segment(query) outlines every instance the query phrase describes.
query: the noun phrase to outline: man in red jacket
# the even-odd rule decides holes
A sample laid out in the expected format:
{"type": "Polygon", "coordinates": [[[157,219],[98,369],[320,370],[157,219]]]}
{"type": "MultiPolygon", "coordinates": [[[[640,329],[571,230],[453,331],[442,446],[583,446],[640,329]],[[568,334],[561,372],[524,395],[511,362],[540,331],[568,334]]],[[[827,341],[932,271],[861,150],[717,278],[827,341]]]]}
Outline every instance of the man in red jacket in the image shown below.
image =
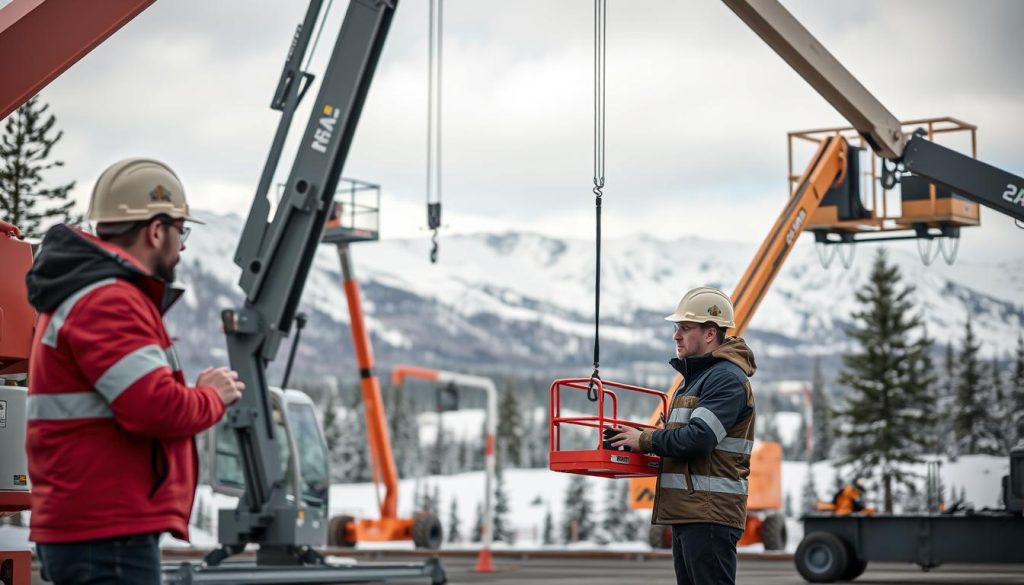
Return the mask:
{"type": "Polygon", "coordinates": [[[225,367],[203,369],[193,388],[186,384],[162,315],[183,292],[170,286],[189,229],[184,222],[192,220],[180,181],[167,165],[151,159],[131,159],[116,163],[101,175],[93,190],[88,216],[96,225],[97,236],[60,224],[48,231],[27,280],[30,300],[39,313],[32,348],[29,377],[27,446],[32,493],[31,540],[36,542],[44,571],[56,584],[103,583],[160,584],[159,538],[164,531],[185,540],[198,476],[198,459],[193,436],[219,422],[227,406],[239,399],[244,388],[235,372],[225,367]]]}

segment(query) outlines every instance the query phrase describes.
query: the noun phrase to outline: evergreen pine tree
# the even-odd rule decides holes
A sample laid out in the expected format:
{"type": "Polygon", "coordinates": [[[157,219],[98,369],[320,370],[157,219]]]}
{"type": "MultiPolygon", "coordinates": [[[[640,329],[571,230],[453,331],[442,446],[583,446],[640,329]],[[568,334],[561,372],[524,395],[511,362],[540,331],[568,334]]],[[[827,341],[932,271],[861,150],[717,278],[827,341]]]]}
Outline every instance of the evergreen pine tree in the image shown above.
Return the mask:
{"type": "Polygon", "coordinates": [[[1010,386],[1012,413],[1011,423],[1014,430],[1014,444],[1024,443],[1024,334],[1019,333],[1018,337],[1010,386]]]}
{"type": "Polygon", "coordinates": [[[986,408],[985,430],[981,452],[992,455],[1007,455],[1014,442],[1012,423],[1013,416],[1004,386],[1002,365],[997,358],[993,358],[989,369],[990,381],[988,391],[989,396],[986,408]]]}
{"type": "Polygon", "coordinates": [[[440,519],[440,507],[441,507],[439,486],[436,482],[432,488],[428,485],[426,489],[426,497],[424,511],[440,519]]]}
{"type": "Polygon", "coordinates": [[[448,449],[448,432],[444,427],[441,417],[438,417],[437,424],[437,433],[434,437],[434,444],[430,450],[428,472],[431,475],[442,475],[444,472],[444,459],[445,453],[448,449]]]}
{"type": "Polygon", "coordinates": [[[770,442],[776,442],[781,443],[781,436],[776,421],[777,410],[775,408],[777,401],[772,399],[764,400],[764,408],[759,411],[757,423],[755,430],[759,440],[770,442]]]}
{"type": "Polygon", "coordinates": [[[425,487],[422,481],[417,477],[414,483],[413,498],[413,508],[415,513],[419,513],[425,510],[425,487]]]}
{"type": "Polygon", "coordinates": [[[885,512],[893,512],[894,483],[903,484],[911,482],[914,476],[906,467],[918,463],[927,439],[907,430],[926,427],[929,422],[921,405],[930,398],[914,381],[911,370],[921,363],[923,346],[910,340],[910,334],[921,325],[920,317],[912,314],[913,304],[910,298],[914,287],[903,286],[897,266],[888,264],[884,250],[880,250],[874,262],[868,283],[855,294],[862,307],[852,315],[857,323],[849,332],[861,348],[843,356],[844,367],[837,380],[851,390],[848,402],[838,415],[844,424],[839,432],[846,440],[846,452],[841,464],[853,464],[854,474],[863,476],[876,471],[881,476],[885,512]]]}
{"type": "Polygon", "coordinates": [[[447,538],[447,542],[452,543],[457,543],[461,542],[463,538],[461,532],[460,525],[461,521],[459,515],[457,497],[452,497],[449,509],[448,525],[447,530],[448,534],[447,538]]]}
{"type": "Polygon", "coordinates": [[[484,516],[483,502],[477,504],[471,540],[475,543],[479,543],[483,541],[484,516]]]}
{"type": "Polygon", "coordinates": [[[830,457],[833,442],[831,418],[832,410],[825,386],[824,378],[821,368],[821,357],[816,357],[814,361],[811,392],[812,409],[812,448],[810,458],[810,462],[822,461],[830,457]]]}
{"type": "Polygon", "coordinates": [[[940,411],[937,405],[937,400],[941,393],[941,389],[932,356],[934,342],[928,335],[926,326],[922,322],[920,338],[912,342],[912,350],[908,354],[908,385],[917,388],[923,400],[915,406],[921,409],[922,413],[920,424],[925,425],[918,431],[921,435],[921,446],[926,453],[938,453],[941,449],[941,444],[939,436],[940,428],[940,411]]]}
{"type": "Polygon", "coordinates": [[[536,467],[535,462],[538,458],[537,451],[544,450],[544,460],[546,465],[546,459],[548,444],[538,442],[537,437],[540,425],[534,416],[535,406],[535,401],[531,393],[525,393],[519,403],[522,423],[521,442],[521,466],[527,468],[536,467]]]}
{"type": "Polygon", "coordinates": [[[50,105],[41,103],[38,95],[31,98],[6,119],[3,132],[0,136],[0,218],[19,227],[24,234],[31,237],[39,237],[50,222],[80,223],[82,218],[72,213],[74,202],[69,195],[76,182],[50,188],[44,188],[44,173],[65,164],[60,160],[50,160],[52,149],[63,136],[63,131],[55,131],[56,117],[52,114],[46,115],[50,105]]]}
{"type": "Polygon", "coordinates": [[[505,460],[510,467],[518,467],[522,465],[523,418],[517,397],[517,391],[511,379],[507,379],[499,405],[497,435],[498,449],[507,456],[505,460]]]}
{"type": "Polygon", "coordinates": [[[815,479],[812,465],[808,464],[806,471],[806,475],[801,496],[801,513],[806,514],[813,513],[816,509],[816,505],[819,499],[815,482],[815,479]]]}
{"type": "Polygon", "coordinates": [[[496,461],[495,472],[494,501],[494,517],[493,521],[494,533],[494,540],[514,544],[515,536],[509,516],[510,509],[505,482],[503,458],[499,456],[496,461]]]}
{"type": "Polygon", "coordinates": [[[352,405],[343,417],[338,417],[331,425],[332,431],[324,431],[334,434],[335,445],[330,454],[330,464],[332,480],[341,483],[355,483],[371,481],[372,477],[367,441],[367,431],[361,394],[357,392],[352,405]]]}
{"type": "Polygon", "coordinates": [[[593,505],[590,498],[588,482],[586,476],[572,474],[568,485],[564,503],[563,541],[567,543],[591,540],[595,526],[593,518],[593,505]]]}
{"type": "Polygon", "coordinates": [[[389,432],[396,469],[400,477],[414,477],[422,474],[425,470],[421,459],[419,435],[419,427],[413,413],[413,403],[406,386],[391,386],[385,389],[388,398],[387,413],[389,432]]]}
{"type": "Polygon", "coordinates": [[[327,392],[323,407],[321,409],[325,439],[327,447],[331,481],[341,481],[340,471],[336,462],[336,458],[339,457],[338,453],[342,446],[342,436],[343,430],[335,406],[335,392],[333,388],[327,392]]]}
{"type": "Polygon", "coordinates": [[[630,505],[630,498],[631,496],[629,482],[619,482],[621,485],[620,501],[623,502],[624,517],[623,532],[623,541],[630,542],[638,540],[642,534],[641,529],[648,524],[638,516],[632,509],[630,505]]]}
{"type": "Polygon", "coordinates": [[[956,385],[957,371],[953,344],[947,342],[944,363],[944,376],[938,393],[936,429],[939,452],[948,454],[951,460],[955,462],[958,452],[954,424],[955,408],[957,397],[956,385]]]}
{"type": "Polygon", "coordinates": [[[551,516],[551,509],[550,506],[544,514],[544,530],[541,536],[541,544],[555,544],[555,520],[551,516]]]}
{"type": "Polygon", "coordinates": [[[962,349],[960,353],[959,375],[957,379],[957,406],[954,422],[954,429],[957,442],[957,452],[964,454],[974,454],[979,452],[979,440],[982,436],[985,413],[985,397],[981,391],[981,374],[978,359],[980,345],[975,337],[969,317],[966,323],[962,349]]]}
{"type": "Polygon", "coordinates": [[[601,525],[601,536],[605,543],[612,542],[624,542],[625,538],[625,527],[629,512],[628,499],[623,497],[623,493],[618,484],[624,482],[617,482],[609,479],[606,483],[606,489],[603,514],[601,525]]]}

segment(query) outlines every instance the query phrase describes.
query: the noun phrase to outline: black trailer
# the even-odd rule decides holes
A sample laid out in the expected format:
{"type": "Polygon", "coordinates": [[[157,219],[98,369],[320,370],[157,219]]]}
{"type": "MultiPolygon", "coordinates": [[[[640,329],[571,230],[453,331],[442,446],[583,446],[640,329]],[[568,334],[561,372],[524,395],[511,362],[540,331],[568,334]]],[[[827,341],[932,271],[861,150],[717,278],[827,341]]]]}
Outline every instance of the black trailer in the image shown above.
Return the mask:
{"type": "Polygon", "coordinates": [[[996,510],[968,511],[919,515],[853,515],[843,516],[809,515],[803,517],[805,536],[798,547],[794,558],[798,572],[809,582],[819,583],[853,580],[864,572],[870,561],[904,562],[915,563],[927,570],[945,563],[1024,563],[1024,446],[1019,446],[1010,453],[1010,473],[1002,479],[1004,508],[996,510]]]}

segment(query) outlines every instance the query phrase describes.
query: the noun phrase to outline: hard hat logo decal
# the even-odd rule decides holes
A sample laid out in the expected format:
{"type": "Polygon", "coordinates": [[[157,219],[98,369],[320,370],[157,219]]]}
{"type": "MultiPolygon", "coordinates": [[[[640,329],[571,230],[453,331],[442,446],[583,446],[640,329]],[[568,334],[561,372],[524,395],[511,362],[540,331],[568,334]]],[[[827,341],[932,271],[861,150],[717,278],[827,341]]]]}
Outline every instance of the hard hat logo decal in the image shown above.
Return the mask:
{"type": "Polygon", "coordinates": [[[161,185],[157,185],[149,194],[150,200],[153,202],[162,202],[171,203],[171,192],[161,185]]]}
{"type": "Polygon", "coordinates": [[[714,317],[719,317],[722,313],[721,309],[716,305],[712,305],[708,310],[708,314],[714,317]]]}

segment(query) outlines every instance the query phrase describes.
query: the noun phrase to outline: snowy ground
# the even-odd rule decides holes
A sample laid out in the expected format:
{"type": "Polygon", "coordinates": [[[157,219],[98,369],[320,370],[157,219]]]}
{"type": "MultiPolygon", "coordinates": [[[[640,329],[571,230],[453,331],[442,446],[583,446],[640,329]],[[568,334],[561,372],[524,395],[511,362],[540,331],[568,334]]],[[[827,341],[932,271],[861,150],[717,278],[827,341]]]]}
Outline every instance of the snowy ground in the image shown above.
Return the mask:
{"type": "MultiPolygon", "coordinates": [[[[649,550],[645,533],[640,536],[643,541],[602,545],[587,542],[549,547],[541,545],[545,514],[550,510],[557,530],[563,514],[564,501],[569,475],[541,469],[514,469],[504,472],[511,513],[508,517],[516,533],[516,544],[495,543],[495,548],[535,549],[540,548],[569,548],[573,549],[604,548],[612,550],[649,550]]],[[[1000,477],[1008,473],[1008,461],[1006,457],[966,456],[955,462],[943,461],[942,474],[945,485],[965,490],[968,502],[976,508],[1000,507],[1000,477]]],[[[421,488],[427,485],[432,492],[436,485],[440,498],[440,515],[446,525],[452,500],[457,497],[461,533],[465,536],[471,534],[477,505],[482,503],[484,475],[481,471],[447,476],[428,477],[418,480],[421,488]]],[[[377,517],[377,503],[371,484],[347,484],[331,486],[331,515],[344,513],[358,517],[377,517]]],[[[234,507],[234,498],[212,493],[208,486],[199,486],[193,524],[202,506],[211,517],[215,527],[208,531],[192,527],[192,544],[165,537],[164,546],[209,548],[216,544],[216,508],[234,507]]],[[[808,465],[800,462],[783,462],[783,488],[797,516],[808,465]]],[[[835,471],[829,461],[814,464],[813,470],[819,498],[829,498],[835,483],[835,471]]],[[[28,548],[27,529],[0,525],[0,548],[28,548]]],[[[399,496],[399,513],[405,515],[412,514],[417,480],[401,481],[399,496]]],[[[607,483],[612,480],[593,478],[590,482],[590,497],[596,508],[599,522],[607,483]]],[[[794,550],[802,535],[802,527],[795,518],[789,518],[789,550],[794,550]]],[[[360,546],[394,548],[404,546],[412,547],[411,543],[373,543],[360,546]]],[[[480,546],[469,543],[446,544],[445,548],[474,548],[480,546]]],[[[752,552],[763,550],[760,544],[744,549],[752,552]]],[[[923,475],[925,471],[923,464],[918,471],[923,475]]]]}

